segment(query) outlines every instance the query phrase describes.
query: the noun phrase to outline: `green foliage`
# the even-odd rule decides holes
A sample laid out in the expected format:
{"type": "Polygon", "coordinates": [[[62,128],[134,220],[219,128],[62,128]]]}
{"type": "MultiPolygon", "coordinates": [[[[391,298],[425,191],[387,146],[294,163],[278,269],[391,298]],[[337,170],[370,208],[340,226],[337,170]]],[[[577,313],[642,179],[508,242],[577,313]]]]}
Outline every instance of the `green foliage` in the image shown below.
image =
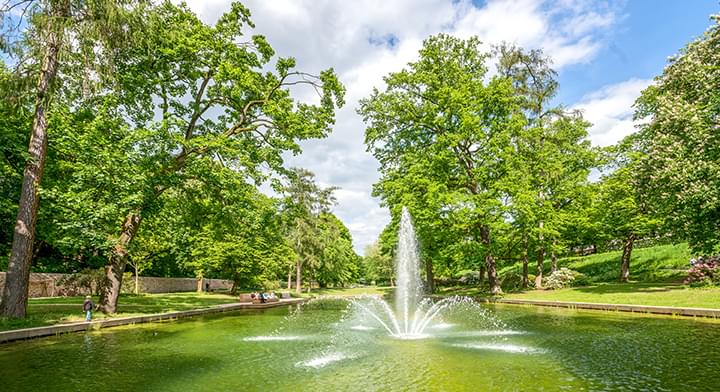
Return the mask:
{"type": "Polygon", "coordinates": [[[643,190],[657,207],[660,215],[666,217],[669,225],[680,237],[688,240],[694,253],[713,254],[720,251],[720,134],[717,127],[720,112],[720,17],[714,16],[712,25],[703,36],[687,45],[679,54],[671,59],[661,75],[655,79],[655,83],[646,89],[638,100],[636,118],[644,120],[636,148],[644,154],[638,175],[643,190]]]}
{"type": "Polygon", "coordinates": [[[75,273],[71,274],[65,277],[58,282],[58,285],[64,287],[65,291],[57,294],[64,296],[72,296],[84,294],[96,294],[104,276],[104,271],[101,269],[85,269],[75,273]]]}
{"type": "Polygon", "coordinates": [[[25,81],[7,69],[4,62],[0,58],[0,222],[4,222],[0,227],[0,270],[6,269],[14,225],[10,222],[14,222],[17,214],[17,207],[29,135],[28,130],[32,121],[32,115],[31,104],[26,96],[20,94],[18,84],[24,83],[25,81]]]}
{"type": "Polygon", "coordinates": [[[378,243],[375,243],[366,247],[364,254],[363,261],[365,272],[365,279],[367,283],[376,284],[388,284],[394,280],[395,276],[393,258],[387,254],[382,253],[381,249],[378,243]]]}
{"type": "Polygon", "coordinates": [[[381,178],[373,190],[391,210],[394,227],[397,223],[403,206],[407,207],[414,219],[425,262],[442,265],[442,260],[467,260],[466,268],[476,269],[494,249],[497,243],[490,238],[506,225],[506,209],[502,199],[506,189],[505,179],[509,170],[508,162],[513,154],[509,141],[525,121],[517,109],[518,100],[508,79],[500,77],[487,77],[487,53],[481,52],[479,40],[475,37],[465,40],[442,34],[428,38],[420,52],[420,59],[399,72],[389,74],[385,79],[386,91],[374,90],[370,97],[361,100],[359,112],[367,123],[366,140],[369,149],[380,163],[381,178]],[[467,242],[447,252],[447,247],[458,243],[458,239],[467,242]]]}
{"type": "Polygon", "coordinates": [[[282,206],[285,232],[287,242],[294,251],[296,272],[298,268],[305,277],[316,281],[322,288],[331,285],[343,285],[357,280],[360,275],[360,258],[354,253],[350,232],[339,219],[329,212],[330,206],[334,203],[333,188],[321,188],[315,183],[314,174],[306,170],[295,168],[290,171],[285,185],[282,189],[284,196],[282,206]]]}

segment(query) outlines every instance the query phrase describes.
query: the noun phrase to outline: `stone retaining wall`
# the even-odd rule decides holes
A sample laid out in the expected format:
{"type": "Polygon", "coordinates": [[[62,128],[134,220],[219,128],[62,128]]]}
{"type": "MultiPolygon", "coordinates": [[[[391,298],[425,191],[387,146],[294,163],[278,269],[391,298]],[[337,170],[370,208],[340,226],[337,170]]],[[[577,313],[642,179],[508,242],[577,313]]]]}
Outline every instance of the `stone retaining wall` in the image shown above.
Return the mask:
{"type": "MultiPolygon", "coordinates": [[[[47,297],[67,295],[70,290],[62,285],[62,280],[71,275],[67,274],[47,273],[31,273],[29,285],[29,295],[31,298],[36,297],[47,297]]],[[[170,278],[148,277],[139,277],[139,283],[140,291],[144,293],[157,293],[170,292],[193,291],[197,290],[198,284],[198,280],[193,278],[170,278]]],[[[232,281],[219,279],[206,279],[200,284],[203,289],[206,282],[210,282],[210,290],[229,289],[232,287],[232,281]]],[[[0,294],[4,288],[6,272],[0,272],[0,294]]],[[[88,294],[83,292],[78,294],[88,294]]]]}

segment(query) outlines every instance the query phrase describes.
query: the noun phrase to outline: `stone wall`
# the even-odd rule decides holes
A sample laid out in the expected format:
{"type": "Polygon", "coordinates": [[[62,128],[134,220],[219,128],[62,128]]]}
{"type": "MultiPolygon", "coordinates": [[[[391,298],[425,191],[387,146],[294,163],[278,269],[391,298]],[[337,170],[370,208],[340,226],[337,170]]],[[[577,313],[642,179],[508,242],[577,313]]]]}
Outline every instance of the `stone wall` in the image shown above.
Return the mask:
{"type": "MultiPolygon", "coordinates": [[[[29,297],[47,297],[67,295],[69,290],[62,285],[62,279],[71,275],[66,274],[46,273],[31,273],[29,285],[29,297]]],[[[140,291],[144,293],[156,293],[190,291],[196,291],[198,286],[198,280],[193,278],[170,278],[148,277],[139,277],[139,283],[140,291]]],[[[229,290],[232,286],[232,281],[219,279],[205,279],[202,283],[203,290],[206,282],[210,282],[210,290],[227,289],[229,290]]],[[[1,294],[5,284],[5,272],[0,272],[0,292],[1,294]]],[[[133,285],[134,281],[127,283],[133,285]]]]}

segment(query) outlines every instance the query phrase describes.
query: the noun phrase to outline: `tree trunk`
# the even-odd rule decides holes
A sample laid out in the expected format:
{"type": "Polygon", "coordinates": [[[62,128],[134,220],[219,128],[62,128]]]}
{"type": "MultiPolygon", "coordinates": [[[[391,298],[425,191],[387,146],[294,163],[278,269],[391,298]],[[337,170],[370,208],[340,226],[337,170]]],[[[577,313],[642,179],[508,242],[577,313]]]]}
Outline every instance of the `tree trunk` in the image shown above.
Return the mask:
{"type": "Polygon", "coordinates": [[[551,252],[551,271],[554,272],[557,270],[557,258],[555,248],[557,243],[557,239],[553,239],[552,247],[551,252]]]}
{"type": "Polygon", "coordinates": [[[430,294],[434,293],[435,289],[434,282],[434,275],[432,262],[429,258],[425,263],[426,271],[426,277],[427,283],[426,289],[428,294],[430,294]]]}
{"type": "Polygon", "coordinates": [[[490,228],[485,224],[481,229],[481,240],[485,247],[485,262],[487,270],[488,280],[491,295],[503,294],[497,277],[496,264],[490,247],[491,241],[490,228]]]}
{"type": "Polygon", "coordinates": [[[21,318],[26,316],[30,270],[32,259],[39,198],[38,192],[43,175],[47,146],[47,126],[46,111],[49,101],[49,89],[57,74],[59,52],[64,35],[61,18],[68,14],[69,2],[63,1],[51,9],[51,21],[48,27],[47,44],[36,89],[36,101],[27,161],[25,166],[16,222],[14,230],[11,252],[8,264],[1,311],[3,316],[21,318]]]}
{"type": "Polygon", "coordinates": [[[545,247],[544,246],[544,235],[543,231],[544,225],[544,221],[541,220],[539,223],[539,232],[538,236],[539,246],[537,257],[536,275],[535,282],[535,288],[542,288],[542,283],[544,264],[545,247]]]}
{"type": "Polygon", "coordinates": [[[524,290],[528,287],[529,283],[529,279],[528,274],[529,276],[528,249],[528,237],[527,232],[523,232],[523,257],[522,261],[523,263],[522,282],[521,286],[524,290]]]}
{"type": "Polygon", "coordinates": [[[135,286],[134,290],[136,296],[137,295],[139,294],[139,274],[137,270],[137,265],[135,268],[135,286]]]}
{"type": "Polygon", "coordinates": [[[239,286],[238,283],[237,276],[234,280],[233,278],[233,283],[231,287],[230,294],[231,295],[237,295],[237,291],[239,286]]]}
{"type": "Polygon", "coordinates": [[[478,273],[479,273],[478,278],[478,285],[482,285],[484,281],[486,273],[486,266],[483,262],[479,268],[478,273]]]}
{"type": "Polygon", "coordinates": [[[303,293],[302,292],[301,286],[302,280],[302,276],[301,269],[302,265],[300,260],[298,260],[296,264],[296,292],[299,294],[303,293]]]}
{"type": "Polygon", "coordinates": [[[291,290],[291,282],[292,270],[292,266],[293,265],[289,266],[287,282],[287,289],[290,290],[291,290]]]}
{"type": "Polygon", "coordinates": [[[128,256],[127,248],[136,234],[142,219],[138,213],[130,213],[125,219],[123,223],[121,233],[117,243],[111,251],[108,264],[105,268],[105,280],[103,285],[99,302],[99,308],[105,313],[116,313],[118,300],[121,288],[123,275],[128,256]]]}
{"type": "Polygon", "coordinates": [[[203,287],[204,279],[201,273],[198,277],[196,274],[196,282],[197,280],[196,288],[196,292],[198,293],[202,293],[203,291],[203,287]]]}
{"type": "Polygon", "coordinates": [[[630,260],[633,247],[636,236],[634,233],[630,233],[627,238],[623,249],[623,253],[621,261],[621,269],[619,279],[619,281],[623,283],[627,283],[629,278],[630,266],[630,260]]]}

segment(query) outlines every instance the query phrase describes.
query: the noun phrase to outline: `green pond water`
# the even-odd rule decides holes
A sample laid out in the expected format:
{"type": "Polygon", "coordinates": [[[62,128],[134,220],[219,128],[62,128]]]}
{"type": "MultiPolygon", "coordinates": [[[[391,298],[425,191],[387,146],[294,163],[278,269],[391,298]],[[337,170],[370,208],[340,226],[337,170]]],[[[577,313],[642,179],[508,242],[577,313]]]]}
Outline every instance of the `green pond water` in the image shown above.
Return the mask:
{"type": "Polygon", "coordinates": [[[512,306],[469,306],[450,313],[429,329],[427,339],[396,340],[365,317],[350,310],[343,300],[324,300],[297,307],[242,312],[72,334],[0,345],[0,391],[435,391],[720,391],[720,324],[714,321],[512,306]]]}

